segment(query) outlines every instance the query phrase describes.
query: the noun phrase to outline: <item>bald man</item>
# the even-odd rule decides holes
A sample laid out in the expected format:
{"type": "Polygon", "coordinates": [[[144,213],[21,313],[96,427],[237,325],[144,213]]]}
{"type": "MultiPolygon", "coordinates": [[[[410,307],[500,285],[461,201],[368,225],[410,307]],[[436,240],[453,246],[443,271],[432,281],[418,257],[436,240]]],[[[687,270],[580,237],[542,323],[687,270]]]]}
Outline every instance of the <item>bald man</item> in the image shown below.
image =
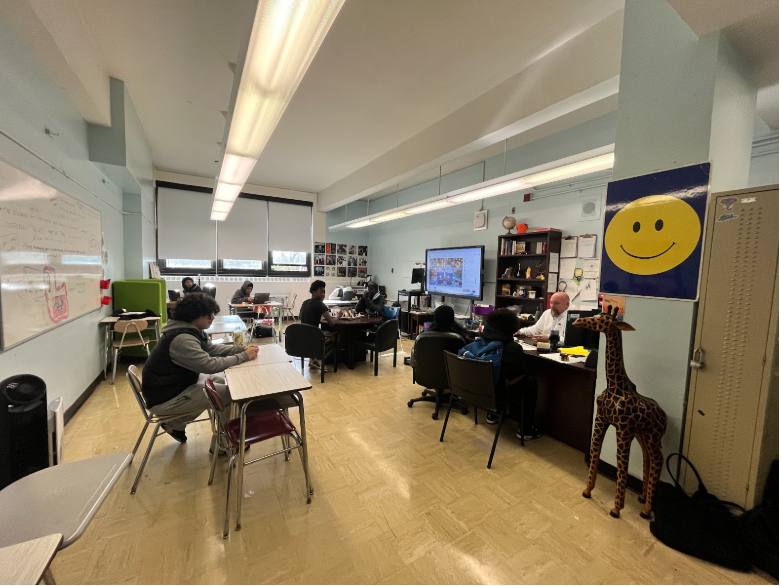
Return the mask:
{"type": "Polygon", "coordinates": [[[559,343],[561,346],[564,342],[568,308],[570,304],[569,296],[564,292],[557,292],[552,295],[551,300],[551,308],[546,310],[535,324],[529,327],[520,329],[518,335],[526,337],[532,337],[535,342],[545,342],[549,341],[550,332],[556,330],[559,334],[559,343]]]}

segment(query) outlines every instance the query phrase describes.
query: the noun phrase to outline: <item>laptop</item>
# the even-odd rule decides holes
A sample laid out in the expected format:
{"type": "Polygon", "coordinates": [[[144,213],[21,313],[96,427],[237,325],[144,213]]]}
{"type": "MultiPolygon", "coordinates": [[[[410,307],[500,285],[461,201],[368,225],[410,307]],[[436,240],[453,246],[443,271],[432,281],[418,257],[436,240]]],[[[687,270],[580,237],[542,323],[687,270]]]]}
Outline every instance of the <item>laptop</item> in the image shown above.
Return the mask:
{"type": "Polygon", "coordinates": [[[254,295],[253,303],[256,304],[264,304],[268,302],[270,297],[270,293],[258,293],[254,295]]]}
{"type": "Polygon", "coordinates": [[[180,292],[177,290],[168,290],[168,293],[169,301],[173,302],[179,300],[180,298],[180,292]]]}

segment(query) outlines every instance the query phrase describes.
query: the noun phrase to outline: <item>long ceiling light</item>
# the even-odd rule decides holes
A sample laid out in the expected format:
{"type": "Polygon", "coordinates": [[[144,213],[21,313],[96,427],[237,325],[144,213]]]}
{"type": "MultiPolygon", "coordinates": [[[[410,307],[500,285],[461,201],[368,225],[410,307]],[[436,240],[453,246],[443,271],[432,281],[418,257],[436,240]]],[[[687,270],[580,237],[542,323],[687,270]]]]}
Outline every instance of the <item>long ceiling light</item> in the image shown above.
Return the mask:
{"type": "Polygon", "coordinates": [[[233,203],[236,199],[335,19],[345,0],[259,0],[232,114],[220,173],[215,184],[215,194],[211,220],[224,220],[230,210],[223,205],[217,206],[217,202],[233,203]]]}
{"type": "Polygon", "coordinates": [[[339,230],[347,228],[362,228],[384,222],[478,200],[485,199],[523,189],[573,178],[585,174],[611,169],[614,163],[613,144],[573,157],[569,157],[556,162],[512,174],[503,180],[497,179],[469,188],[461,189],[438,196],[430,201],[413,204],[394,210],[360,218],[330,227],[331,230],[339,230]],[[587,157],[575,161],[579,157],[587,157]]]}

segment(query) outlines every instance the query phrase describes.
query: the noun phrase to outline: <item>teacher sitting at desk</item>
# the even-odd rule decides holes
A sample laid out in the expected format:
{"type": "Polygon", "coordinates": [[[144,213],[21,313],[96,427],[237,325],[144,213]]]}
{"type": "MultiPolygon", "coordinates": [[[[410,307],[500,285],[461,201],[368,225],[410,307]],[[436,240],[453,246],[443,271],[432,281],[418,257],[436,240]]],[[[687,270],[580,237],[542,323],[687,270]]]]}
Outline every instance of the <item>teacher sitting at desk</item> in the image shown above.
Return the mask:
{"type": "Polygon", "coordinates": [[[366,290],[359,301],[355,309],[356,313],[364,313],[371,316],[379,316],[385,319],[384,307],[385,305],[385,297],[379,293],[379,289],[377,284],[373,282],[368,282],[366,290]]]}
{"type": "Polygon", "coordinates": [[[551,297],[551,308],[545,311],[534,325],[525,328],[521,328],[516,334],[522,337],[531,337],[536,342],[548,342],[551,331],[558,331],[559,337],[559,344],[563,346],[567,319],[567,313],[570,303],[569,296],[564,292],[556,292],[551,297]]]}
{"type": "MultiPolygon", "coordinates": [[[[142,378],[142,395],[150,412],[156,415],[182,415],[163,424],[162,429],[183,444],[187,439],[185,432],[186,422],[194,420],[205,410],[211,407],[202,388],[208,375],[213,375],[228,368],[255,358],[259,347],[252,345],[244,347],[212,345],[204,331],[209,328],[220,309],[216,301],[208,295],[201,293],[192,293],[180,300],[174,309],[173,318],[162,330],[162,336],[145,363],[142,378]]],[[[232,402],[224,377],[211,376],[226,407],[232,402]]]]}

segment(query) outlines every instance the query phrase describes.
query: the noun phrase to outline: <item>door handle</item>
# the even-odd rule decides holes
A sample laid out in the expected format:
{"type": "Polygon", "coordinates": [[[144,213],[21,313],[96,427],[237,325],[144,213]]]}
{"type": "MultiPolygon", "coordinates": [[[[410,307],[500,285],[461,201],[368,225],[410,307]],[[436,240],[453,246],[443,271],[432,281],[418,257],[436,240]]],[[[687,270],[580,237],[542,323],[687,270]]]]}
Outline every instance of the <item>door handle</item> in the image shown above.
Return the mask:
{"type": "Polygon", "coordinates": [[[703,357],[704,351],[700,348],[696,348],[693,353],[692,358],[690,361],[690,367],[693,368],[700,369],[704,368],[703,357]]]}

